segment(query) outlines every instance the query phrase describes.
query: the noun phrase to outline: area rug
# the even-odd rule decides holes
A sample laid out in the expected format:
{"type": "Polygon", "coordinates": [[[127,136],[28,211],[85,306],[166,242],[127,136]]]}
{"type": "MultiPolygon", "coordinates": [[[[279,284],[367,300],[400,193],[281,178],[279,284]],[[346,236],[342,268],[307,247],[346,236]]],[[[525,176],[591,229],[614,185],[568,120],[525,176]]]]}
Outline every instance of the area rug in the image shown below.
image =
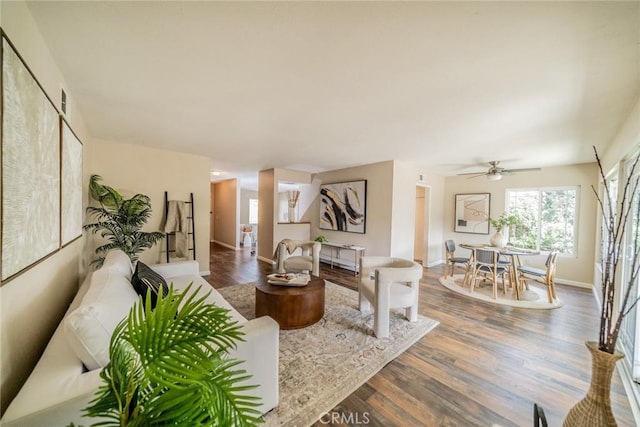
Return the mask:
{"type": "Polygon", "coordinates": [[[495,304],[505,305],[522,308],[535,309],[552,309],[562,307],[563,302],[557,299],[551,304],[548,301],[546,288],[541,288],[535,284],[530,282],[529,289],[521,293],[521,300],[516,300],[511,290],[508,287],[506,295],[502,291],[502,283],[500,279],[498,282],[498,299],[493,299],[493,291],[492,284],[488,283],[483,285],[474,287],[474,291],[470,292],[469,286],[463,286],[464,275],[459,274],[447,277],[447,279],[440,277],[439,282],[446,288],[464,296],[495,304]]]}
{"type": "MultiPolygon", "coordinates": [[[[279,390],[279,405],[264,416],[265,426],[307,426],[312,424],[372,377],[383,367],[438,325],[437,321],[421,316],[414,323],[406,321],[400,312],[392,312],[390,324],[390,338],[378,339],[373,335],[373,318],[371,314],[363,315],[358,309],[358,293],[326,281],[325,296],[325,315],[318,323],[303,329],[280,331],[279,390]]],[[[251,284],[226,287],[217,289],[224,298],[245,317],[249,319],[255,318],[255,286],[251,284]]]]}

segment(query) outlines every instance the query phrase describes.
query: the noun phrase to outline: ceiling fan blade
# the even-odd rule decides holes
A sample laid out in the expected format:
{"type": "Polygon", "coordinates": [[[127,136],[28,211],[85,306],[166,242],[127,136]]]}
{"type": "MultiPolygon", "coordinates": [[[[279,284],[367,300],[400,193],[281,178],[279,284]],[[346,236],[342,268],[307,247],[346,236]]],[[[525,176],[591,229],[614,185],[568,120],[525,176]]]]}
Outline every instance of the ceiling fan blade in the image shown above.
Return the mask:
{"type": "Polygon", "coordinates": [[[505,169],[501,171],[504,173],[514,173],[518,172],[535,171],[539,171],[542,169],[540,168],[524,168],[520,169],[505,169]]]}
{"type": "Polygon", "coordinates": [[[481,176],[485,176],[488,174],[486,173],[477,173],[475,174],[463,174],[466,175],[471,175],[466,178],[469,179],[476,178],[481,176]]]}
{"type": "Polygon", "coordinates": [[[471,175],[478,175],[478,176],[482,175],[486,175],[488,173],[484,172],[471,172],[469,173],[461,173],[457,174],[458,176],[471,175]]]}

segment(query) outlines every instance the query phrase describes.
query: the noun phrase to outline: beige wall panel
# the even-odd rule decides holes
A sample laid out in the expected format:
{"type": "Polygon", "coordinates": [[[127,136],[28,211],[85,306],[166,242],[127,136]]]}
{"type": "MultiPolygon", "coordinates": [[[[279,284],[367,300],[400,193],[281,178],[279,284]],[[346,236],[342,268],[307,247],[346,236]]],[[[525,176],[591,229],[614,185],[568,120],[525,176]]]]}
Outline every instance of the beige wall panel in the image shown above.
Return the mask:
{"type": "Polygon", "coordinates": [[[210,240],[212,243],[215,239],[215,227],[214,220],[215,202],[214,204],[215,196],[214,198],[215,190],[215,184],[211,182],[210,187],[210,240]]]}
{"type": "Polygon", "coordinates": [[[278,219],[274,216],[275,198],[274,193],[278,192],[275,186],[274,173],[274,169],[259,171],[259,182],[258,197],[259,201],[258,214],[258,238],[257,247],[258,257],[264,261],[268,261],[272,259],[274,250],[273,238],[274,234],[274,221],[278,219]]]}
{"type": "MultiPolygon", "coordinates": [[[[102,176],[104,184],[111,186],[122,193],[124,197],[130,197],[137,193],[145,194],[151,198],[152,210],[151,218],[143,229],[145,231],[161,231],[164,215],[164,192],[167,191],[170,200],[180,200],[189,201],[190,193],[194,194],[195,212],[196,254],[201,273],[209,271],[209,263],[210,161],[207,157],[122,143],[99,140],[94,140],[93,173],[102,176]]],[[[166,262],[164,239],[150,249],[143,252],[140,258],[145,263],[166,262]]]]}
{"type": "Polygon", "coordinates": [[[332,243],[350,244],[365,247],[367,255],[389,256],[391,252],[392,192],[393,194],[393,161],[379,163],[321,173],[314,176],[323,184],[363,179],[367,179],[367,191],[366,230],[365,234],[343,232],[319,229],[319,194],[310,208],[311,234],[312,239],[322,234],[332,243]]]}
{"type": "Polygon", "coordinates": [[[239,198],[239,191],[238,184],[236,179],[232,179],[214,183],[214,220],[213,218],[215,233],[215,241],[228,247],[235,248],[239,247],[239,214],[238,210],[239,198]]]}
{"type": "MultiPolygon", "coordinates": [[[[2,413],[6,408],[28,376],[75,294],[86,269],[83,256],[86,239],[79,239],[39,263],[0,288],[0,371],[1,380],[0,400],[2,413]]],[[[24,1],[7,2],[3,0],[0,4],[0,24],[18,51],[56,106],[60,107],[60,87],[68,87],[38,30],[24,1]]],[[[81,115],[73,101],[73,94],[67,90],[69,112],[67,119],[72,128],[83,142],[83,187],[83,207],[87,202],[87,187],[92,145],[81,115]]]]}

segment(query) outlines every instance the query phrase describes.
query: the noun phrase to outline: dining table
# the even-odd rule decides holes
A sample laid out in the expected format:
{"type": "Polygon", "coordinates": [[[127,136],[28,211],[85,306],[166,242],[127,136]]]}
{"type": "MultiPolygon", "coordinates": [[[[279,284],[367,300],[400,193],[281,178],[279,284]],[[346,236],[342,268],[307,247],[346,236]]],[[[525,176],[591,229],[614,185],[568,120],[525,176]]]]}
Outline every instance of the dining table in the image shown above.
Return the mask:
{"type": "Polygon", "coordinates": [[[520,256],[530,256],[539,255],[541,251],[507,245],[501,248],[484,244],[470,243],[462,243],[457,246],[470,250],[471,254],[467,271],[463,280],[463,285],[467,285],[472,275],[472,271],[475,255],[475,250],[479,249],[496,251],[501,255],[510,257],[511,265],[509,273],[509,282],[511,283],[516,300],[521,300],[520,288],[518,278],[518,268],[521,264],[520,256]]]}

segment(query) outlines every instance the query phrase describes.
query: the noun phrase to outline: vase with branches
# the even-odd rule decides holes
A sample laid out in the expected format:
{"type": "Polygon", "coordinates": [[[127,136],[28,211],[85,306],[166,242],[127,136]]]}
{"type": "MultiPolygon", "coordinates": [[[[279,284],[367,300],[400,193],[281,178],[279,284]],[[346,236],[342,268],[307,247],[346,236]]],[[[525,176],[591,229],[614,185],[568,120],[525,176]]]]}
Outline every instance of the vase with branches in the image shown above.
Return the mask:
{"type": "Polygon", "coordinates": [[[508,229],[513,225],[517,225],[521,223],[520,218],[516,214],[504,212],[497,218],[492,218],[490,217],[487,219],[490,224],[497,232],[491,237],[490,242],[492,246],[501,247],[505,246],[507,242],[509,235],[508,229]],[[502,230],[506,228],[507,229],[503,235],[502,230]]]}
{"type": "Polygon", "coordinates": [[[510,214],[504,211],[499,217],[494,219],[488,218],[489,223],[497,230],[495,231],[501,232],[503,228],[513,226],[511,225],[516,225],[520,224],[520,218],[515,214],[510,214]]]}
{"type": "Polygon", "coordinates": [[[565,419],[563,426],[602,426],[617,425],[612,413],[609,393],[612,373],[617,361],[624,356],[616,350],[616,346],[624,319],[637,306],[639,298],[634,291],[637,284],[640,267],[639,259],[640,241],[640,202],[637,198],[639,181],[636,171],[640,158],[639,153],[626,173],[627,177],[619,194],[614,194],[610,184],[606,177],[601,160],[595,147],[593,147],[603,189],[600,193],[592,186],[602,218],[602,229],[603,251],[601,262],[600,283],[601,304],[598,342],[587,342],[586,344],[592,356],[592,375],[590,387],[586,397],[573,407],[565,419]],[[627,270],[626,279],[619,280],[623,268],[620,262],[624,256],[627,260],[626,266],[627,270]]]}
{"type": "Polygon", "coordinates": [[[89,215],[95,217],[97,222],[84,225],[83,229],[106,238],[109,242],[96,248],[95,253],[99,256],[90,263],[97,268],[101,267],[104,261],[104,255],[112,249],[120,249],[128,255],[132,262],[137,261],[140,252],[151,247],[158,241],[164,237],[164,233],[159,232],[145,232],[141,230],[151,216],[151,203],[148,196],[139,193],[128,199],[124,199],[120,193],[111,187],[100,183],[102,178],[98,175],[92,175],[89,184],[90,197],[97,202],[99,206],[89,206],[86,210],[89,215]]]}

